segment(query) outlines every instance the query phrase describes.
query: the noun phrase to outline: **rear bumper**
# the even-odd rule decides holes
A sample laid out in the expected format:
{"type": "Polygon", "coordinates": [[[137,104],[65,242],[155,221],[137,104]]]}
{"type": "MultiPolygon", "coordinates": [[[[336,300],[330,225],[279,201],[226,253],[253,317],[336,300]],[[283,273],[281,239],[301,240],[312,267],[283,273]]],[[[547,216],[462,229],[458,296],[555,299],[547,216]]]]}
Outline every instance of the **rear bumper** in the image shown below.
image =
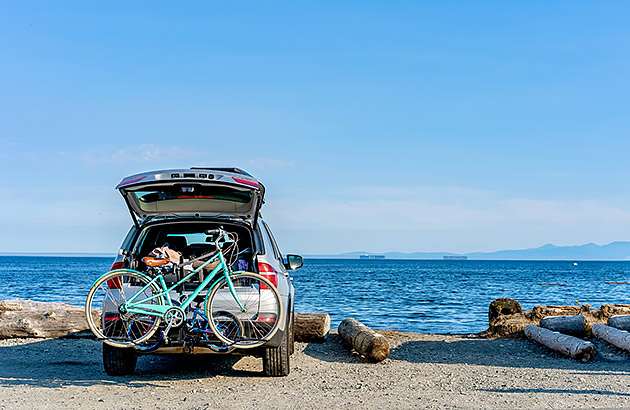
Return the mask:
{"type": "Polygon", "coordinates": [[[288,300],[283,297],[283,306],[285,309],[284,318],[278,330],[272,338],[262,346],[250,349],[236,349],[228,353],[222,352],[217,352],[205,346],[194,346],[192,351],[185,351],[183,343],[173,342],[167,346],[164,346],[147,352],[140,350],[136,351],[140,355],[166,355],[189,354],[213,354],[224,355],[228,354],[243,355],[251,355],[260,356],[265,348],[274,348],[281,345],[286,331],[288,331],[289,316],[293,309],[293,293],[291,296],[288,300]]]}
{"type": "Polygon", "coordinates": [[[229,354],[238,355],[252,355],[256,356],[261,355],[264,348],[271,347],[271,348],[280,346],[282,342],[286,329],[277,331],[270,341],[266,342],[263,346],[250,349],[238,349],[228,352],[217,352],[205,346],[194,346],[192,351],[185,351],[183,344],[173,344],[155,349],[147,352],[140,350],[136,351],[140,355],[178,355],[183,354],[204,355],[208,354],[223,355],[229,354]]]}

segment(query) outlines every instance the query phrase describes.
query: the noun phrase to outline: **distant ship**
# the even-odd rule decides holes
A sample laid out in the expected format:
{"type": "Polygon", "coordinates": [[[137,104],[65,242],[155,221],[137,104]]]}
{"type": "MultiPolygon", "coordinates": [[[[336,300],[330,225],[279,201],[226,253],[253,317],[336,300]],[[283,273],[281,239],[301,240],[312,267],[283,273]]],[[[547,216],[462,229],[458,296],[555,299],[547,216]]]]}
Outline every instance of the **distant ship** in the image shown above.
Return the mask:
{"type": "Polygon", "coordinates": [[[467,260],[467,256],[460,256],[450,255],[446,255],[442,257],[444,258],[442,259],[447,260],[467,260]]]}
{"type": "Polygon", "coordinates": [[[377,255],[366,254],[358,256],[360,257],[358,258],[362,259],[385,259],[385,256],[383,255],[377,255]]]}

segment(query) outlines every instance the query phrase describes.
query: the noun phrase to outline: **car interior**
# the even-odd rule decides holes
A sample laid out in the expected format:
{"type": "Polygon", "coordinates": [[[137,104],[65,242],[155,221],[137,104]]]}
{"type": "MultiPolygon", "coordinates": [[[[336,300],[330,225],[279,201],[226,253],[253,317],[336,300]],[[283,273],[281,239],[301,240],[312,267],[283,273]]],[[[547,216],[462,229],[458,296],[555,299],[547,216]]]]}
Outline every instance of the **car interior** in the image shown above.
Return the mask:
{"type": "MultiPolygon", "coordinates": [[[[243,226],[235,224],[215,223],[198,221],[186,223],[161,223],[147,227],[142,233],[133,252],[134,257],[132,263],[135,269],[142,271],[146,271],[150,268],[142,262],[142,258],[150,254],[154,249],[166,246],[171,249],[180,253],[184,262],[192,260],[213,252],[215,248],[212,235],[206,235],[206,231],[222,227],[232,233],[236,234],[237,239],[236,246],[230,247],[224,247],[224,252],[235,270],[253,271],[254,264],[253,257],[252,235],[249,229],[243,226]]],[[[194,276],[186,283],[186,287],[196,287],[212,269],[204,268],[199,274],[194,276]]],[[[175,271],[173,273],[165,276],[166,283],[172,283],[181,279],[183,273],[175,271]]],[[[193,264],[195,268],[199,266],[207,259],[205,258],[193,264]]]]}

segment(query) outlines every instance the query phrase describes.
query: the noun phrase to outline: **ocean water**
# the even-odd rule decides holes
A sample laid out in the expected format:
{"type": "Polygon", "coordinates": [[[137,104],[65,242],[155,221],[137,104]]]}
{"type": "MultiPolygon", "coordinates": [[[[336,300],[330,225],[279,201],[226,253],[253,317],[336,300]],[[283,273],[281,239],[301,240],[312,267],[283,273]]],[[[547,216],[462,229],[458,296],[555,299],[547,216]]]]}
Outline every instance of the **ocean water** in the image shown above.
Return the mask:
{"type": "MultiPolygon", "coordinates": [[[[487,329],[488,304],[496,298],[509,297],[518,300],[525,310],[537,305],[560,304],[591,304],[596,307],[606,303],[630,303],[630,285],[605,284],[605,282],[630,282],[630,262],[579,262],[577,266],[568,261],[484,261],[307,259],[302,268],[292,272],[296,294],[296,311],[330,313],[333,328],[346,317],[353,317],[371,327],[412,332],[443,333],[474,333],[487,329]],[[546,286],[540,283],[563,283],[567,286],[546,286]]],[[[1,256],[0,261],[0,299],[14,298],[60,302],[82,305],[93,281],[110,268],[113,258],[91,257],[17,257],[1,256]]]]}

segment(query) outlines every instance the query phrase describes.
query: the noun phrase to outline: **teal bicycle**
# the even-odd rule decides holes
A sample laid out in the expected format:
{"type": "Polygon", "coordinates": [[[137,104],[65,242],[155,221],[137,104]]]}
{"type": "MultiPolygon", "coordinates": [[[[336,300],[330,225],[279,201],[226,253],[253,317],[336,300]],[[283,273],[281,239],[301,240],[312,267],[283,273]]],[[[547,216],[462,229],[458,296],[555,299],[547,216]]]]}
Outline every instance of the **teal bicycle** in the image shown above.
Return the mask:
{"type": "Polygon", "coordinates": [[[283,320],[283,308],[278,290],[268,279],[255,273],[232,270],[225,257],[223,246],[236,243],[234,235],[221,229],[205,231],[206,235],[212,235],[214,240],[209,243],[215,246],[215,250],[192,260],[176,264],[165,258],[144,257],[143,262],[151,268],[149,274],[129,269],[116,269],[105,274],[95,281],[88,294],[85,307],[86,319],[90,329],[98,339],[114,347],[134,347],[141,350],[151,348],[167,340],[172,329],[201,334],[208,343],[208,347],[218,350],[258,347],[274,336],[283,320]],[[184,284],[208,266],[217,261],[216,265],[200,284],[189,294],[180,293],[184,284]],[[167,268],[183,274],[181,280],[168,287],[164,277],[167,268]],[[199,306],[203,306],[203,329],[199,325],[199,306]],[[193,263],[202,261],[200,265],[193,270],[193,263]]]}

